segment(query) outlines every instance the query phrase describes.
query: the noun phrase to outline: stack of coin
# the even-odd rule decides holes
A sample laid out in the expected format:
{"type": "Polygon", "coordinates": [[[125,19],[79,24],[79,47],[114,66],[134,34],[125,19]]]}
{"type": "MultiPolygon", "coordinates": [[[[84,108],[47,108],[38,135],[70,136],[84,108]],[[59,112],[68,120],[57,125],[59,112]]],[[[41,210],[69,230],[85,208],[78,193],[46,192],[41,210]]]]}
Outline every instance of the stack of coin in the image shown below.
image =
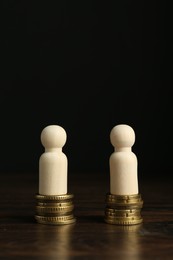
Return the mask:
{"type": "Polygon", "coordinates": [[[143,201],[140,194],[132,195],[113,195],[109,193],[106,195],[106,199],[105,218],[105,222],[110,223],[108,224],[127,225],[131,225],[138,224],[142,223],[143,220],[141,216],[141,209],[143,206],[143,201]]]}
{"type": "Polygon", "coordinates": [[[38,223],[45,224],[59,225],[68,224],[74,223],[76,220],[73,213],[74,209],[73,198],[73,194],[55,195],[44,195],[36,194],[37,205],[36,206],[36,213],[35,218],[38,223]]]}

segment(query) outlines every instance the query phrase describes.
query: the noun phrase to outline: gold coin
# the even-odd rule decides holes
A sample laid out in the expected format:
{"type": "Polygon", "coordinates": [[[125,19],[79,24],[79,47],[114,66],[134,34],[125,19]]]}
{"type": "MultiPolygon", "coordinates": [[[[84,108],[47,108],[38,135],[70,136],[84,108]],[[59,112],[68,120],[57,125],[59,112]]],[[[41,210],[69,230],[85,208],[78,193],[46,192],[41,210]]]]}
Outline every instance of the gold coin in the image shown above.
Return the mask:
{"type": "Polygon", "coordinates": [[[109,193],[107,193],[106,196],[111,199],[115,199],[119,200],[124,199],[136,199],[141,198],[141,194],[139,192],[139,194],[125,195],[117,195],[109,193]]]}
{"type": "Polygon", "coordinates": [[[36,194],[36,198],[37,200],[46,201],[57,201],[57,202],[71,199],[75,196],[73,194],[69,194],[57,195],[46,195],[36,194]]]}
{"type": "Polygon", "coordinates": [[[38,201],[37,204],[38,206],[53,207],[64,207],[73,205],[72,199],[71,201],[69,200],[70,201],[60,202],[55,203],[57,202],[42,202],[38,201]]]}
{"type": "Polygon", "coordinates": [[[105,213],[107,216],[111,216],[115,217],[118,216],[123,217],[138,216],[139,216],[141,211],[138,209],[124,209],[126,210],[122,209],[120,210],[107,208],[105,209],[105,213]]]}
{"type": "Polygon", "coordinates": [[[71,224],[76,222],[76,220],[73,215],[65,216],[52,217],[48,216],[49,217],[43,216],[35,215],[35,218],[38,223],[44,224],[59,225],[67,224],[71,224]]]}
{"type": "Polygon", "coordinates": [[[106,218],[104,219],[106,223],[110,224],[121,225],[132,225],[139,224],[143,222],[143,219],[142,218],[131,220],[118,220],[115,218],[106,218]]]}
{"type": "Polygon", "coordinates": [[[141,203],[142,201],[141,196],[140,194],[130,195],[119,195],[107,194],[106,197],[106,202],[111,203],[124,204],[128,204],[141,203]]]}
{"type": "Polygon", "coordinates": [[[130,216],[126,217],[122,216],[123,217],[118,216],[114,216],[108,215],[110,216],[105,215],[106,218],[111,220],[115,220],[114,219],[118,221],[132,221],[136,220],[141,219],[141,215],[135,216],[130,216]]]}
{"type": "Polygon", "coordinates": [[[36,212],[40,214],[43,213],[43,214],[50,213],[54,214],[65,213],[72,211],[74,209],[74,205],[69,205],[71,206],[64,206],[54,207],[40,206],[36,206],[36,212]]]}
{"type": "Polygon", "coordinates": [[[127,209],[125,210],[132,209],[141,209],[143,206],[143,202],[139,203],[130,204],[120,203],[112,203],[114,202],[110,203],[111,202],[107,203],[107,207],[111,208],[112,209],[125,209],[123,210],[127,209]]]}
{"type": "Polygon", "coordinates": [[[137,201],[139,202],[131,201],[132,202],[123,201],[125,202],[121,201],[122,202],[118,201],[108,201],[107,204],[110,205],[124,206],[129,207],[132,205],[132,206],[135,205],[143,206],[143,201],[137,201]]]}
{"type": "Polygon", "coordinates": [[[133,214],[141,210],[139,209],[119,209],[106,207],[105,210],[106,211],[112,213],[122,212],[123,213],[132,213],[133,214]]]}

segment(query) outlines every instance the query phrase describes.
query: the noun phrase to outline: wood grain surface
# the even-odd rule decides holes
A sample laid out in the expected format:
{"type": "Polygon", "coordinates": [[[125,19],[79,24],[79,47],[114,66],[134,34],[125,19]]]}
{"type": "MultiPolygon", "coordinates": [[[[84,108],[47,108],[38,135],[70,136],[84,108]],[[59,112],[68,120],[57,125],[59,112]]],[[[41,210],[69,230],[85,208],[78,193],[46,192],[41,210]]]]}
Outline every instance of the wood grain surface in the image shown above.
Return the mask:
{"type": "Polygon", "coordinates": [[[0,259],[45,259],[49,260],[58,259],[96,259],[141,260],[154,260],[156,259],[173,260],[173,189],[171,180],[166,181],[162,179],[156,181],[150,180],[140,180],[139,187],[144,203],[141,213],[143,218],[143,224],[131,226],[117,226],[104,223],[104,216],[105,200],[106,194],[109,190],[109,180],[107,174],[101,174],[91,173],[87,174],[77,173],[69,175],[68,190],[74,194],[75,215],[77,220],[75,224],[56,226],[40,224],[36,223],[34,218],[36,201],[35,200],[35,195],[38,191],[38,178],[37,174],[6,174],[0,173],[0,259]]]}

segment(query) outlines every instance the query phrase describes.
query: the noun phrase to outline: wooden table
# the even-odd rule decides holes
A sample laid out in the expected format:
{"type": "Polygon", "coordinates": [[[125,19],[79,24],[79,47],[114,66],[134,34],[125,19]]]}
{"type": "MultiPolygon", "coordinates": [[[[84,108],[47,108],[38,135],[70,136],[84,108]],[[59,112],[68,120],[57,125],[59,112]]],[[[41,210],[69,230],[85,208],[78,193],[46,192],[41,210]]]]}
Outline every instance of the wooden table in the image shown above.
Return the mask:
{"type": "Polygon", "coordinates": [[[55,226],[40,224],[36,223],[34,218],[35,210],[35,195],[38,190],[38,175],[25,173],[21,174],[6,174],[0,173],[0,259],[46,259],[50,260],[57,259],[88,259],[149,260],[162,260],[173,260],[173,186],[171,180],[165,181],[162,179],[155,181],[141,179],[139,183],[140,192],[144,201],[144,205],[142,210],[143,224],[126,227],[107,224],[104,221],[105,196],[109,189],[109,179],[107,174],[100,174],[93,173],[85,174],[81,173],[77,174],[69,173],[69,191],[74,194],[75,215],[77,220],[75,224],[60,226],[55,226]]]}

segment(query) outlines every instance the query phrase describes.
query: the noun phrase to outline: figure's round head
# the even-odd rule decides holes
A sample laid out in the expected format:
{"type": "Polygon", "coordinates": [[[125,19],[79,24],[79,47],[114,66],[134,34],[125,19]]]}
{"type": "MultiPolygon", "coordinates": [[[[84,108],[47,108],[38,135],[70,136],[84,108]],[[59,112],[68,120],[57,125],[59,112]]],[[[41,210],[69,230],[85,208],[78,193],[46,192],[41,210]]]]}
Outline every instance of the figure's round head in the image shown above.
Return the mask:
{"type": "Polygon", "coordinates": [[[66,132],[61,126],[57,125],[49,125],[42,130],[41,135],[41,141],[44,147],[47,148],[62,148],[64,145],[66,141],[67,137],[66,132]]]}
{"type": "Polygon", "coordinates": [[[133,129],[133,128],[128,125],[124,124],[119,124],[121,125],[117,125],[114,127],[113,128],[110,133],[110,140],[112,145],[117,148],[124,147],[132,147],[135,141],[135,133],[133,129]]]}

